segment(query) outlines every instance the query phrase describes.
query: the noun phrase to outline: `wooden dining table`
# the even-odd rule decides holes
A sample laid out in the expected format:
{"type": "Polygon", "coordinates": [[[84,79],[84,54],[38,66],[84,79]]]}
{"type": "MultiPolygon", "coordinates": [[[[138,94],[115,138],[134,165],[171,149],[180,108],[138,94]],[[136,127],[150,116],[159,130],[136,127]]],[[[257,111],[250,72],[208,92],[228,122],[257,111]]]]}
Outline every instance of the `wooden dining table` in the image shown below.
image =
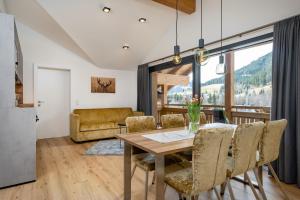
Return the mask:
{"type": "MultiPolygon", "coordinates": [[[[165,143],[161,143],[144,137],[144,135],[159,133],[170,132],[171,135],[173,131],[177,131],[187,129],[185,128],[175,128],[173,129],[163,129],[152,131],[139,133],[129,134],[120,134],[116,137],[124,141],[124,200],[131,200],[131,152],[132,146],[134,146],[152,154],[155,156],[156,195],[156,200],[164,200],[164,193],[165,161],[165,156],[171,154],[184,151],[191,150],[193,146],[193,138],[173,142],[165,143]]],[[[200,126],[200,129],[217,128],[231,128],[235,129],[237,125],[214,123],[216,124],[208,124],[200,126]]]]}

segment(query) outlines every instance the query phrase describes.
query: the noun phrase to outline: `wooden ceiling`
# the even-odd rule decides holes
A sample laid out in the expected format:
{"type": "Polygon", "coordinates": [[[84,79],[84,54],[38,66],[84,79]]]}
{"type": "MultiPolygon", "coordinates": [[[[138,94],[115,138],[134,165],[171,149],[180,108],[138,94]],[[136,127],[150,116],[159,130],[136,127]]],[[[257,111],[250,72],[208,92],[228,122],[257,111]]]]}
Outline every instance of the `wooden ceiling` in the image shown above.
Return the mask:
{"type": "MultiPolygon", "coordinates": [[[[192,14],[193,13],[196,11],[196,0],[179,0],[178,6],[178,10],[179,10],[188,14],[192,14]]],[[[176,0],[151,0],[153,1],[167,6],[172,8],[176,9],[176,0]]]]}

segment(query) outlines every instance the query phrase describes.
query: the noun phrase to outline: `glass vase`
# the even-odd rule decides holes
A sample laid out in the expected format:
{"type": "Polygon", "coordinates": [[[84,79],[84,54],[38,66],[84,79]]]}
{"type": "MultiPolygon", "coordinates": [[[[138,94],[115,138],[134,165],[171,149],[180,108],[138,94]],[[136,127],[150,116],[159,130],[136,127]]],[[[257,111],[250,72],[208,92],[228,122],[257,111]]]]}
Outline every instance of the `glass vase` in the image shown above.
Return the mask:
{"type": "Polygon", "coordinates": [[[199,129],[200,125],[199,121],[195,122],[189,122],[189,134],[196,134],[199,129]]]}

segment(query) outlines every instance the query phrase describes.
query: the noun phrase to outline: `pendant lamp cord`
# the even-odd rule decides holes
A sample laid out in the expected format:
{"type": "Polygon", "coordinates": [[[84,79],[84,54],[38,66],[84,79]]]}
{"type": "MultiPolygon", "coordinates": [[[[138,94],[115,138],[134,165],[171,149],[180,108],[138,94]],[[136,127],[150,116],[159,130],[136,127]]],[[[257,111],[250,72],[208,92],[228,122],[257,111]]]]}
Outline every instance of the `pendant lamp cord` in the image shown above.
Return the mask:
{"type": "Polygon", "coordinates": [[[220,38],[221,46],[221,56],[223,52],[223,0],[221,0],[221,40],[220,38]]]}
{"type": "Polygon", "coordinates": [[[176,0],[176,47],[178,44],[178,1],[180,0],[176,0]]]}
{"type": "Polygon", "coordinates": [[[203,8],[202,10],[203,4],[202,5],[203,1],[204,0],[201,0],[201,5],[200,3],[201,9],[200,7],[201,10],[201,39],[203,39],[203,34],[202,33],[203,33],[202,29],[203,29],[202,25],[203,23],[203,19],[202,21],[203,17],[203,8]]]}

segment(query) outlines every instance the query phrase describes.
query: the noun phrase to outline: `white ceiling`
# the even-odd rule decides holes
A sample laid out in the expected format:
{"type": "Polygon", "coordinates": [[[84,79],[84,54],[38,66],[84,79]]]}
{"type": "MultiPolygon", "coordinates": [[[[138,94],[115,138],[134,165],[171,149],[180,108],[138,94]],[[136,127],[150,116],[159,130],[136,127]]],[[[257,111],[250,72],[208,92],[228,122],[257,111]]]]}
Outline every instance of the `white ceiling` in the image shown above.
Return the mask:
{"type": "Polygon", "coordinates": [[[78,54],[82,57],[91,61],[101,68],[118,69],[126,69],[124,70],[136,69],[137,65],[141,64],[147,55],[168,30],[175,20],[175,11],[172,9],[149,0],[6,0],[7,9],[9,13],[16,15],[17,19],[67,48],[78,54]],[[108,14],[101,11],[103,6],[111,7],[112,11],[108,14]],[[147,18],[147,23],[141,23],[137,21],[141,17],[147,18]],[[130,50],[123,50],[122,47],[125,43],[129,44],[130,50]]]}

